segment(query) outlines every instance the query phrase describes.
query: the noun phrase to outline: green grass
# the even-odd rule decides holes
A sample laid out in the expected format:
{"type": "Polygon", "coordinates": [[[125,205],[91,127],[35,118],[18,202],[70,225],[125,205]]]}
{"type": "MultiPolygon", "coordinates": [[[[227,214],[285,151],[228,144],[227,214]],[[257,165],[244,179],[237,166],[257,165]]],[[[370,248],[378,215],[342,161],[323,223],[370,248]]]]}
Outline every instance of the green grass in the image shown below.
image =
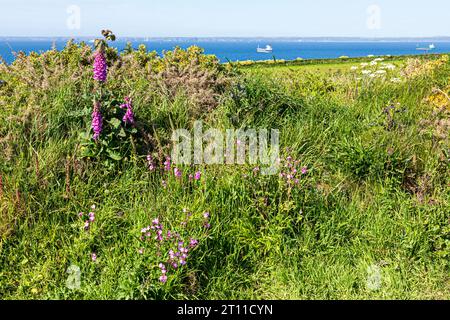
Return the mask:
{"type": "MultiPolygon", "coordinates": [[[[436,108],[423,100],[436,88],[447,88],[450,78],[450,64],[446,63],[435,70],[398,84],[379,80],[357,84],[350,67],[362,61],[353,61],[300,65],[257,66],[241,68],[213,111],[194,116],[188,113],[192,105],[183,95],[171,100],[138,75],[128,82],[110,80],[109,87],[126,94],[132,90],[137,118],[154,128],[152,135],[163,144],[172,128],[188,126],[201,117],[207,126],[223,129],[233,127],[278,128],[281,133],[282,159],[289,153],[310,171],[302,178],[301,187],[289,191],[278,176],[268,177],[253,174],[253,166],[204,166],[183,169],[185,173],[203,170],[202,182],[191,189],[185,175],[183,185],[174,178],[147,170],[143,154],[133,155],[112,169],[106,169],[96,160],[75,160],[79,129],[89,126],[91,81],[87,65],[85,78],[46,89],[36,100],[32,90],[8,79],[16,91],[0,88],[3,101],[0,124],[0,171],[3,181],[0,210],[0,298],[5,299],[450,299],[450,199],[449,140],[435,136],[433,126],[425,126],[423,120],[434,120],[436,108]],[[178,229],[185,216],[184,207],[194,213],[191,234],[202,241],[190,255],[187,266],[173,274],[165,285],[159,283],[158,257],[150,248],[141,256],[140,230],[158,216],[167,225],[178,229]],[[81,269],[81,289],[73,290],[66,287],[67,269],[72,263],[81,269]],[[96,205],[96,221],[87,233],[77,213],[88,211],[92,204],[96,205]],[[368,287],[368,267],[378,266],[381,273],[381,284],[377,291],[368,287]],[[204,211],[211,212],[211,229],[206,233],[199,224],[204,211]],[[394,103],[401,103],[390,119],[383,111],[394,103]],[[97,262],[91,262],[91,252],[97,253],[97,262]],[[167,180],[168,188],[162,188],[161,179],[167,180]]],[[[405,67],[406,59],[394,58],[399,69],[405,67]]],[[[448,111],[439,117],[449,119],[448,111]]],[[[9,77],[0,71],[0,79],[9,77]]]]}

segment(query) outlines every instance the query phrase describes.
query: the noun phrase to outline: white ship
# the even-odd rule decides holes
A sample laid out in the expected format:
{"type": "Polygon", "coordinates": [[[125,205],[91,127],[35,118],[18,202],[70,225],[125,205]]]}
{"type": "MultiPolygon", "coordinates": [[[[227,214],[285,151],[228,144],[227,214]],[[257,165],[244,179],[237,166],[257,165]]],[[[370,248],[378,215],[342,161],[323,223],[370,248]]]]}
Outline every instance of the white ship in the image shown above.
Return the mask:
{"type": "Polygon", "coordinates": [[[417,50],[424,51],[430,51],[435,49],[436,48],[434,44],[429,45],[428,47],[422,48],[421,47],[417,48],[417,50]]]}
{"type": "Polygon", "coordinates": [[[260,48],[258,45],[257,52],[260,53],[272,53],[273,51],[273,50],[272,46],[268,45],[264,48],[260,48]]]}

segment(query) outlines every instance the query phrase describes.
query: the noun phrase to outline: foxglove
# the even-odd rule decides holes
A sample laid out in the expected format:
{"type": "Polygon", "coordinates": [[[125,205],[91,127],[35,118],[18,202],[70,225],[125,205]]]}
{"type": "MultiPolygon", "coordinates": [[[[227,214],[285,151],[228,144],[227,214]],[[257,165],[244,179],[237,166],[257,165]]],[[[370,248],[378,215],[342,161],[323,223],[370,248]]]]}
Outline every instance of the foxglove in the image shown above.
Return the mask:
{"type": "Polygon", "coordinates": [[[96,142],[98,140],[102,131],[103,127],[103,120],[100,108],[100,103],[95,101],[94,108],[92,115],[92,126],[91,124],[94,134],[93,138],[96,142]]]}
{"type": "Polygon", "coordinates": [[[106,82],[107,76],[107,65],[105,56],[103,50],[99,50],[95,53],[94,58],[94,80],[98,81],[102,83],[106,82]]]}

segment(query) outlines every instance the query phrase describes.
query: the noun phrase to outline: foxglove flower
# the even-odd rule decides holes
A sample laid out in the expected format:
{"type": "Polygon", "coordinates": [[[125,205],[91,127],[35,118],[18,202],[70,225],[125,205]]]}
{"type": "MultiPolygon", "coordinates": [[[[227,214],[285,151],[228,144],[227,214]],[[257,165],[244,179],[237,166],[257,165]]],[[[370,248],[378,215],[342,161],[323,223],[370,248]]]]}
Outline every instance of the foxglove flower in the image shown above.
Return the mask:
{"type": "Polygon", "coordinates": [[[131,98],[127,97],[125,97],[125,103],[120,106],[120,108],[125,109],[126,109],[126,112],[122,119],[124,123],[129,124],[134,124],[135,122],[131,98]]]}
{"type": "Polygon", "coordinates": [[[100,108],[100,103],[95,101],[94,108],[92,115],[92,124],[91,124],[94,134],[93,138],[96,142],[98,140],[103,129],[103,119],[100,108]]]}
{"type": "Polygon", "coordinates": [[[95,53],[94,58],[94,80],[98,81],[102,83],[106,82],[107,76],[107,65],[105,56],[103,50],[99,50],[95,53]]]}

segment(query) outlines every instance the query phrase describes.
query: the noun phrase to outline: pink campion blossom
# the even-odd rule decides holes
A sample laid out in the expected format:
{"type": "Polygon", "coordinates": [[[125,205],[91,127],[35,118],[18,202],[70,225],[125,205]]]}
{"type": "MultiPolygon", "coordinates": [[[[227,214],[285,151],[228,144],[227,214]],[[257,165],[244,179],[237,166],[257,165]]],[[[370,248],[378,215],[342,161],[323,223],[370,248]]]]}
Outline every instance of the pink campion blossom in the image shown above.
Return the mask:
{"type": "Polygon", "coordinates": [[[106,82],[107,76],[107,65],[106,58],[103,51],[98,49],[94,55],[94,80],[98,81],[102,83],[106,82]]]}
{"type": "Polygon", "coordinates": [[[303,167],[301,170],[301,173],[304,175],[308,173],[308,168],[307,167],[303,167]]]}
{"type": "Polygon", "coordinates": [[[90,222],[94,222],[95,220],[95,213],[91,212],[89,214],[89,220],[90,222]]]}
{"type": "Polygon", "coordinates": [[[147,155],[147,164],[150,171],[155,171],[156,167],[154,163],[153,157],[151,155],[147,155]]]}
{"type": "Polygon", "coordinates": [[[182,171],[178,168],[174,168],[174,173],[177,178],[181,178],[182,176],[182,171]]]}
{"type": "Polygon", "coordinates": [[[97,257],[96,253],[92,253],[91,258],[93,262],[96,262],[97,258],[97,257]]]}
{"type": "Polygon", "coordinates": [[[95,102],[93,111],[92,116],[92,121],[91,126],[94,133],[93,138],[96,142],[98,140],[103,129],[103,118],[101,113],[101,109],[100,102],[95,102]]]}
{"type": "Polygon", "coordinates": [[[122,119],[124,123],[129,124],[134,124],[135,122],[133,110],[132,102],[131,98],[127,97],[125,97],[125,103],[120,106],[120,108],[125,109],[126,109],[126,112],[122,119]]]}
{"type": "Polygon", "coordinates": [[[194,179],[197,181],[199,181],[201,178],[202,173],[199,171],[195,173],[194,179]]]}
{"type": "Polygon", "coordinates": [[[189,244],[191,248],[193,248],[197,246],[198,244],[198,240],[191,238],[190,240],[190,244],[189,244]]]}
{"type": "Polygon", "coordinates": [[[88,230],[90,226],[89,221],[86,221],[84,225],[84,229],[87,230],[88,230]]]}
{"type": "Polygon", "coordinates": [[[164,275],[160,277],[159,280],[161,283],[165,284],[167,282],[168,278],[166,275],[164,275]]]}
{"type": "Polygon", "coordinates": [[[210,217],[210,213],[209,212],[205,212],[203,215],[204,218],[207,219],[210,217]]]}
{"type": "Polygon", "coordinates": [[[166,171],[170,171],[171,169],[171,159],[170,157],[166,157],[166,161],[164,163],[164,170],[166,171]]]}

